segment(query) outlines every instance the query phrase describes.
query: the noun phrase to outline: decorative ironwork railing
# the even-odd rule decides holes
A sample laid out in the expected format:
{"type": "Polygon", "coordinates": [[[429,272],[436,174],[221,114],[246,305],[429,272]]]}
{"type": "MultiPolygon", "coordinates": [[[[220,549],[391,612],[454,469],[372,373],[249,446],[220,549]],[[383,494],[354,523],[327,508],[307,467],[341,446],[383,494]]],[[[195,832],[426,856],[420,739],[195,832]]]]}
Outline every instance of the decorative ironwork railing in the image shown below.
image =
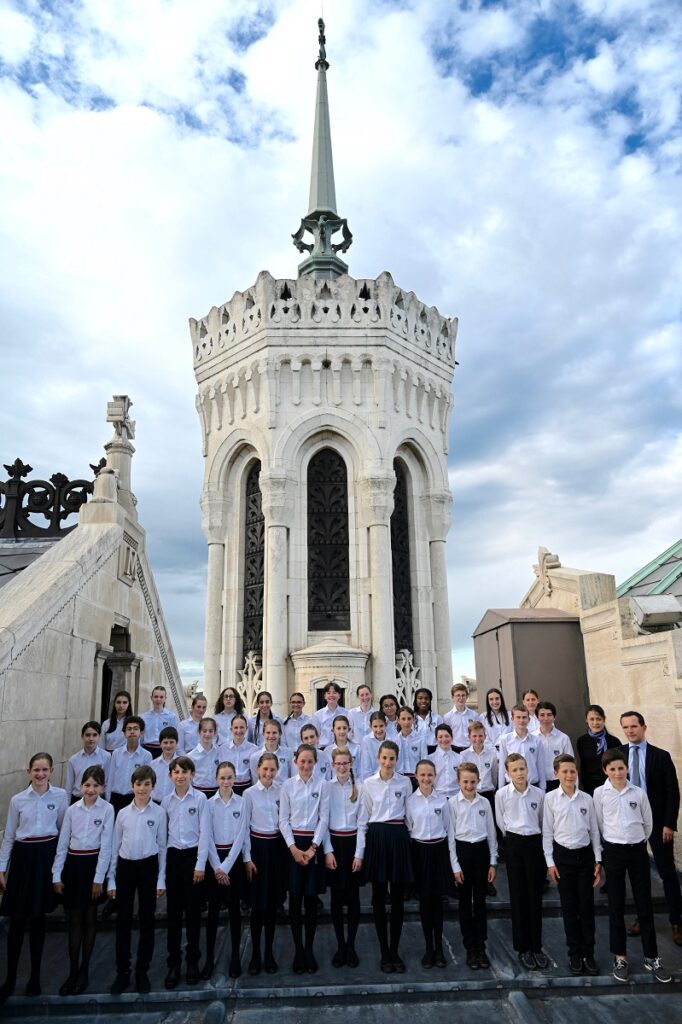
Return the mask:
{"type": "MultiPolygon", "coordinates": [[[[93,481],[82,479],[70,480],[64,473],[55,473],[47,480],[24,480],[32,471],[32,467],[17,458],[13,464],[4,464],[9,479],[0,482],[0,539],[28,539],[59,538],[70,532],[77,524],[66,525],[66,521],[79,510],[93,492],[93,481]]],[[[104,463],[104,459],[100,464],[91,467],[96,476],[104,463]]]]}

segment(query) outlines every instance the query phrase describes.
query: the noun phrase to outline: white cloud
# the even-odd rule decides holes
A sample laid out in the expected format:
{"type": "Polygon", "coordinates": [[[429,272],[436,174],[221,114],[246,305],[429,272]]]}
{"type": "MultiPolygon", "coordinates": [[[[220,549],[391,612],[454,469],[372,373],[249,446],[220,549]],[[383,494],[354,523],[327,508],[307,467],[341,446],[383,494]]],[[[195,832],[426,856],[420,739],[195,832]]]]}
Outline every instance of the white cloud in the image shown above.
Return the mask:
{"type": "Polygon", "coordinates": [[[0,3],[0,59],[11,65],[19,64],[29,53],[36,34],[34,26],[30,19],[12,8],[7,3],[0,3]]]}

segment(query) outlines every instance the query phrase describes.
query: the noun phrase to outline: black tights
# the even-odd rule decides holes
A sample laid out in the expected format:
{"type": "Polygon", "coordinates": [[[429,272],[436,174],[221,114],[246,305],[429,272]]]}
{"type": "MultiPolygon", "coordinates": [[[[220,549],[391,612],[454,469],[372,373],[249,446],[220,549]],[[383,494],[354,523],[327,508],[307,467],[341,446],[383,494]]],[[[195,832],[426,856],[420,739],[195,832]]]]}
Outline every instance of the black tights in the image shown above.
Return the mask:
{"type": "Polygon", "coordinates": [[[347,889],[331,889],[331,916],[339,950],[347,947],[354,948],[360,917],[360,901],[358,886],[347,889]],[[347,941],[344,935],[344,907],[347,903],[348,909],[348,928],[347,941]]]}
{"type": "Polygon", "coordinates": [[[382,956],[389,952],[397,954],[403,925],[404,913],[404,885],[391,882],[390,943],[386,907],[386,899],[388,892],[388,883],[372,882],[372,905],[375,927],[381,950],[382,956]]]}
{"type": "Polygon", "coordinates": [[[289,893],[289,910],[290,924],[296,950],[299,954],[303,949],[303,923],[305,926],[305,947],[306,951],[312,951],[317,923],[317,897],[289,893]]]}
{"type": "Polygon", "coordinates": [[[443,905],[441,895],[433,893],[420,897],[419,906],[421,923],[427,951],[431,952],[442,948],[443,922],[443,905]]]}
{"type": "Polygon", "coordinates": [[[276,923],[276,910],[263,910],[255,907],[251,909],[250,926],[252,946],[252,953],[255,959],[260,959],[261,936],[264,929],[265,948],[264,953],[265,957],[271,957],[272,953],[276,923]]]}
{"type": "MultiPolygon", "coordinates": [[[[214,961],[216,939],[219,923],[219,916],[222,902],[218,899],[213,898],[209,900],[206,925],[206,961],[214,961]]],[[[230,926],[231,950],[231,960],[238,960],[239,956],[241,933],[241,911],[239,899],[229,899],[228,910],[230,926]]],[[[259,925],[258,938],[258,945],[260,945],[260,927],[259,925]]],[[[254,931],[253,924],[253,914],[252,917],[252,936],[254,931]]],[[[267,944],[267,929],[266,931],[266,946],[267,944]]]]}
{"type": "Polygon", "coordinates": [[[92,905],[83,910],[70,912],[68,916],[68,941],[71,977],[75,978],[79,970],[86,976],[95,941],[96,931],[97,910],[96,906],[92,905]]]}
{"type": "Polygon", "coordinates": [[[24,937],[25,928],[28,923],[31,970],[31,979],[39,983],[42,957],[45,935],[45,916],[31,919],[19,918],[10,918],[7,940],[7,980],[11,985],[15,984],[24,937]]]}

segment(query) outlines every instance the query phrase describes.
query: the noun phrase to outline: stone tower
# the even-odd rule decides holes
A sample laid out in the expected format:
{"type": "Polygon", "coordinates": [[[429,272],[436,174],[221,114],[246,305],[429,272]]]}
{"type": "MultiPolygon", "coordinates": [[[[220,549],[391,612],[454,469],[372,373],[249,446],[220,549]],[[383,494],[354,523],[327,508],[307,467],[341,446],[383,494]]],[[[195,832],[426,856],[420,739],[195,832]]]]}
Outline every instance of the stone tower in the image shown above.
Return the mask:
{"type": "Polygon", "coordinates": [[[259,689],[272,691],[276,712],[285,711],[291,691],[303,690],[309,713],[319,705],[321,688],[332,678],[346,689],[345,704],[354,704],[357,684],[367,681],[376,695],[393,692],[409,702],[416,684],[430,687],[442,706],[449,699],[451,661],[445,545],[452,510],[446,459],[457,324],[397,285],[386,271],[375,279],[353,279],[341,257],[353,240],[346,221],[337,214],[327,91],[324,25],[321,21],[309,210],[292,240],[304,256],[295,279],[276,280],[264,270],[252,286],[190,324],[205,468],[201,507],[209,549],[204,691],[213,700],[224,686],[237,685],[250,706],[259,689]]]}

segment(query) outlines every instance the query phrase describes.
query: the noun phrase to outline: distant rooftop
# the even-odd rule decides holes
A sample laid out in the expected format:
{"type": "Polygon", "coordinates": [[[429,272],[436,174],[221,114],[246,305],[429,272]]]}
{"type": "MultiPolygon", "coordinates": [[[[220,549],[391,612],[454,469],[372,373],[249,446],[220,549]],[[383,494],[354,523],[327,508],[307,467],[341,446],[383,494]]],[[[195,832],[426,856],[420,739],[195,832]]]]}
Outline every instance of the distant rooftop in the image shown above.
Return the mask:
{"type": "Polygon", "coordinates": [[[644,596],[669,595],[682,598],[682,540],[679,540],[655,559],[635,573],[617,588],[617,594],[618,598],[644,596]]]}

